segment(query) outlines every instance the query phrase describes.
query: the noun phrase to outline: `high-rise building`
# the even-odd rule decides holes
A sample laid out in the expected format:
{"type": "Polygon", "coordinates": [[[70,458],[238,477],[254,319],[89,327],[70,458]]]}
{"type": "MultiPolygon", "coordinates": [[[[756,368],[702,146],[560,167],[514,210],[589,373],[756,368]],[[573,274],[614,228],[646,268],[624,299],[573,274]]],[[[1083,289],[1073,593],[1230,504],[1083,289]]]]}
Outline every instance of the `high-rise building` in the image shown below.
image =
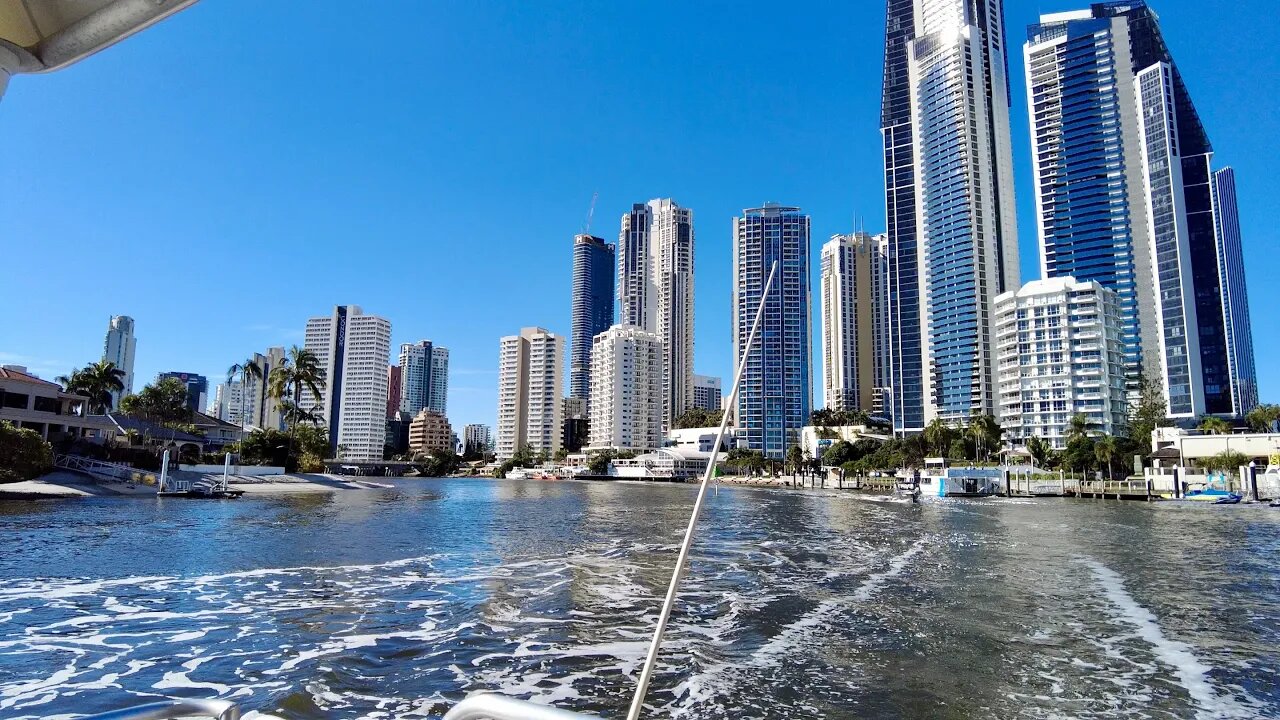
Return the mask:
{"type": "Polygon", "coordinates": [[[895,432],[921,432],[926,425],[925,412],[924,366],[917,226],[918,199],[916,190],[915,129],[912,102],[913,93],[910,70],[911,45],[915,34],[915,0],[886,0],[886,27],[884,53],[881,126],[883,143],[886,213],[888,310],[891,314],[889,351],[887,355],[888,397],[882,399],[890,414],[895,432]]]}
{"type": "Polygon", "coordinates": [[[399,410],[402,397],[402,369],[400,365],[389,365],[387,370],[388,386],[387,418],[392,418],[399,410]]]}
{"type": "Polygon", "coordinates": [[[211,405],[209,414],[218,419],[238,426],[242,426],[243,408],[243,385],[239,382],[230,382],[217,385],[215,391],[214,399],[211,405]]]}
{"type": "Polygon", "coordinates": [[[112,408],[118,407],[122,397],[133,393],[134,367],[136,348],[135,323],[130,316],[111,316],[104,343],[103,361],[112,363],[124,373],[123,381],[124,389],[118,392],[112,392],[112,408]]]}
{"type": "MultiPolygon", "coordinates": [[[[284,417],[280,402],[269,395],[268,385],[271,374],[274,370],[283,366],[286,361],[285,349],[281,347],[271,347],[264,353],[254,353],[249,359],[260,371],[261,377],[251,373],[246,374],[244,381],[242,427],[284,430],[284,417]]],[[[302,407],[307,410],[317,409],[304,402],[302,407]]]]}
{"type": "Polygon", "coordinates": [[[875,370],[876,342],[876,292],[879,288],[874,279],[878,264],[879,248],[876,238],[866,233],[836,234],[821,249],[821,313],[824,401],[825,407],[835,410],[861,410],[872,413],[877,383],[875,370]]]}
{"type": "Polygon", "coordinates": [[[889,243],[887,234],[881,234],[874,237],[871,271],[873,365],[872,416],[883,419],[892,419],[895,415],[892,404],[894,400],[893,354],[895,331],[893,324],[895,309],[891,304],[892,272],[893,267],[889,260],[889,243]]]}
{"type": "Polygon", "coordinates": [[[581,233],[574,238],[571,312],[572,316],[572,335],[570,383],[570,396],[585,401],[589,400],[592,344],[596,335],[607,330],[613,323],[614,309],[615,255],[614,246],[597,237],[581,233]]]}
{"type": "Polygon", "coordinates": [[[618,323],[655,333],[662,339],[664,347],[664,428],[668,427],[693,403],[694,303],[694,234],[691,210],[679,206],[671,199],[654,199],[645,204],[636,204],[622,218],[617,253],[618,323]]]}
{"type": "Polygon", "coordinates": [[[525,444],[534,450],[552,454],[560,449],[562,440],[564,338],[542,328],[529,327],[522,329],[519,335],[503,337],[500,342],[496,454],[499,460],[509,459],[525,444]]]}
{"type": "Polygon", "coordinates": [[[1121,308],[1118,295],[1096,281],[1081,282],[1071,278],[1055,278],[1030,282],[1017,291],[1005,293],[997,298],[997,326],[1000,394],[1000,420],[1007,442],[1023,446],[1032,437],[1041,437],[1057,449],[1065,448],[1072,417],[1084,414],[1093,429],[1109,435],[1119,434],[1126,422],[1126,361],[1121,308]]]}
{"type": "Polygon", "coordinates": [[[773,262],[779,266],[767,299],[762,324],[751,353],[745,357],[745,369],[735,411],[739,446],[761,451],[771,458],[782,459],[791,446],[798,443],[800,429],[808,423],[811,410],[810,219],[797,208],[767,202],[763,207],[745,210],[734,224],[734,286],[733,303],[735,360],[742,362],[750,332],[773,262]]]}
{"type": "Polygon", "coordinates": [[[1046,15],[1029,29],[1026,58],[1043,275],[1096,280],[1117,292],[1122,310],[1128,389],[1135,392],[1141,375],[1161,381],[1171,416],[1190,421],[1203,414],[1238,415],[1250,409],[1240,407],[1254,391],[1252,351],[1243,288],[1237,214],[1234,199],[1234,176],[1228,173],[1230,189],[1223,192],[1223,178],[1211,169],[1212,145],[1161,33],[1157,16],[1143,1],[1093,4],[1090,9],[1046,15]]]}
{"type": "Polygon", "coordinates": [[[482,424],[467,424],[463,430],[463,439],[464,447],[470,451],[487,452],[492,450],[493,444],[492,431],[490,426],[482,424]]]}
{"type": "Polygon", "coordinates": [[[994,297],[1020,285],[1009,120],[1009,95],[1001,0],[972,3],[961,0],[916,1],[913,13],[914,35],[907,45],[907,78],[915,162],[914,195],[923,375],[924,423],[940,418],[947,423],[967,422],[972,413],[996,413],[994,318],[994,297]]]}
{"type": "Polygon", "coordinates": [[[1259,405],[1259,401],[1250,314],[1246,286],[1239,220],[1233,168],[1227,167],[1215,172],[1215,212],[1218,223],[1217,231],[1219,256],[1218,260],[1228,359],[1230,370],[1234,415],[1243,416],[1259,405]]]}
{"type": "Polygon", "coordinates": [[[170,379],[178,381],[186,390],[185,406],[193,412],[199,412],[204,409],[208,401],[208,379],[200,374],[171,371],[158,374],[157,380],[163,380],[170,379]]]}
{"type": "Polygon", "coordinates": [[[694,400],[693,407],[713,412],[719,412],[722,408],[722,382],[720,377],[694,374],[694,400]]]}
{"type": "Polygon", "coordinates": [[[323,424],[327,425],[331,446],[337,459],[356,461],[380,461],[386,436],[387,371],[390,349],[391,323],[388,319],[364,314],[357,305],[336,306],[331,316],[308,319],[304,339],[304,348],[317,356],[325,382],[321,398],[314,398],[304,389],[301,402],[304,408],[318,407],[323,424]]]}
{"type": "Polygon", "coordinates": [[[400,410],[415,417],[424,408],[443,415],[447,412],[448,368],[449,357],[447,348],[435,345],[430,341],[425,340],[410,344],[402,344],[400,348],[401,387],[400,410]]]}
{"type": "Polygon", "coordinates": [[[570,395],[563,400],[563,448],[569,453],[575,453],[580,451],[588,441],[588,428],[587,403],[581,398],[574,397],[570,395]]]}
{"type": "Polygon", "coordinates": [[[618,325],[596,336],[592,353],[592,387],[588,410],[589,418],[589,449],[646,450],[660,448],[664,440],[662,409],[663,405],[663,364],[665,356],[662,340],[656,333],[647,332],[637,327],[618,325]]]}

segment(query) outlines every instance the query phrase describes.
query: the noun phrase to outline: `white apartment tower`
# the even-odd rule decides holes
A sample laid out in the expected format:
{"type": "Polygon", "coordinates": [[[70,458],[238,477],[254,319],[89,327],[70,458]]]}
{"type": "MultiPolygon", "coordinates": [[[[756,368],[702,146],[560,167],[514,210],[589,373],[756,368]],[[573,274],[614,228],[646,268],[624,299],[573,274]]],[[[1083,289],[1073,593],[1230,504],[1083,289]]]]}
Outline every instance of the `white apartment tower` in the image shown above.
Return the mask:
{"type": "Polygon", "coordinates": [[[519,335],[503,337],[500,342],[496,455],[500,461],[511,458],[519,448],[528,443],[535,451],[555,452],[562,447],[563,396],[565,339],[541,327],[522,328],[519,335]]]}
{"type": "Polygon", "coordinates": [[[617,277],[618,323],[657,334],[664,345],[663,409],[664,427],[670,427],[675,419],[693,404],[694,304],[694,234],[691,209],[679,207],[672,199],[656,199],[644,204],[635,204],[630,212],[622,216],[617,253],[618,272],[617,277]]]}
{"type": "Polygon", "coordinates": [[[694,374],[694,407],[713,412],[721,412],[723,403],[722,382],[720,377],[694,374]]]}
{"type": "Polygon", "coordinates": [[[874,274],[880,264],[876,260],[880,249],[876,239],[867,233],[835,234],[821,249],[821,313],[824,395],[825,407],[836,410],[861,410],[871,413],[875,396],[876,304],[874,274]]]}
{"type": "Polygon", "coordinates": [[[1001,0],[916,0],[914,4],[914,35],[907,50],[915,165],[914,187],[919,289],[924,425],[936,417],[951,423],[966,422],[973,412],[996,414],[994,308],[995,296],[1019,287],[1019,275],[1003,13],[1001,0]]]}
{"type": "Polygon", "coordinates": [[[449,350],[425,340],[417,343],[401,345],[399,359],[401,370],[401,388],[400,411],[415,417],[424,408],[442,415],[447,415],[449,350]]]}
{"type": "MultiPolygon", "coordinates": [[[[253,353],[252,360],[262,374],[261,379],[251,374],[245,377],[241,400],[242,405],[236,412],[241,418],[240,424],[245,428],[284,429],[283,414],[278,401],[268,395],[268,381],[273,370],[283,365],[285,361],[285,349],[281,347],[271,347],[264,353],[253,353]]],[[[311,408],[304,402],[304,408],[311,408]]]]}
{"type": "Polygon", "coordinates": [[[662,379],[665,354],[661,338],[655,333],[647,332],[637,327],[617,325],[595,337],[592,350],[591,391],[588,410],[589,424],[588,448],[593,449],[648,450],[661,447],[664,439],[662,410],[663,392],[662,379]]]}
{"type": "Polygon", "coordinates": [[[996,326],[999,368],[1000,416],[1007,443],[1024,446],[1030,437],[1041,437],[1057,449],[1064,448],[1072,416],[1085,414],[1093,429],[1109,435],[1119,434],[1126,422],[1125,346],[1118,294],[1095,281],[1082,282],[1066,277],[1029,282],[1019,290],[998,296],[996,326]]]}
{"type": "Polygon", "coordinates": [[[133,393],[134,364],[136,349],[135,324],[133,318],[126,316],[111,316],[104,343],[103,361],[112,363],[124,373],[123,384],[123,392],[112,392],[112,408],[118,407],[121,397],[133,393]]]}
{"type": "Polygon", "coordinates": [[[242,425],[244,406],[243,385],[239,382],[231,382],[217,385],[211,410],[211,414],[218,419],[238,426],[242,425]]]}
{"type": "Polygon", "coordinates": [[[339,459],[355,461],[378,461],[382,459],[386,432],[386,408],[388,393],[387,365],[390,353],[391,322],[384,318],[363,314],[358,305],[335,306],[332,316],[308,319],[303,347],[315,354],[322,369],[325,382],[322,399],[313,398],[304,389],[302,397],[303,407],[319,407],[323,423],[328,427],[331,446],[339,459]]]}

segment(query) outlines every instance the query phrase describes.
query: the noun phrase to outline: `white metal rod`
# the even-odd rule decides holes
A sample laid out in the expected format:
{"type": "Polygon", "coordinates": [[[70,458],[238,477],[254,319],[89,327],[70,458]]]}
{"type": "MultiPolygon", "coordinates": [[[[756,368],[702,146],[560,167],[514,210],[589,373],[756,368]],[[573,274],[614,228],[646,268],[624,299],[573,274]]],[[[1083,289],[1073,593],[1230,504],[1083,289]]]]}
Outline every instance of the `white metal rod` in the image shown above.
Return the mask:
{"type": "MultiPolygon", "coordinates": [[[[628,720],[638,720],[656,663],[661,644],[673,607],[685,566],[690,552],[694,534],[722,441],[727,428],[729,415],[727,411],[723,414],[715,443],[696,498],[654,634],[628,715],[628,720]]],[[[743,377],[747,359],[750,354],[762,320],[766,301],[779,264],[775,260],[763,289],[761,300],[744,350],[740,359],[729,398],[728,406],[733,407],[743,377]]]]}

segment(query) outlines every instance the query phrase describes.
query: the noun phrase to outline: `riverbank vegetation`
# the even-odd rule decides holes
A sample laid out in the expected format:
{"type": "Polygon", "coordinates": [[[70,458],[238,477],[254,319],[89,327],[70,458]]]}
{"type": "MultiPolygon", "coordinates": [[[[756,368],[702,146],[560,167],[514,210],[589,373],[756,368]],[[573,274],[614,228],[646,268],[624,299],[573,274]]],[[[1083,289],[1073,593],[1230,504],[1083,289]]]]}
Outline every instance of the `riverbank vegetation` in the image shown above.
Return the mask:
{"type": "Polygon", "coordinates": [[[53,466],[53,450],[49,443],[33,430],[18,427],[6,421],[0,421],[0,483],[19,482],[36,478],[50,471],[53,466]]]}

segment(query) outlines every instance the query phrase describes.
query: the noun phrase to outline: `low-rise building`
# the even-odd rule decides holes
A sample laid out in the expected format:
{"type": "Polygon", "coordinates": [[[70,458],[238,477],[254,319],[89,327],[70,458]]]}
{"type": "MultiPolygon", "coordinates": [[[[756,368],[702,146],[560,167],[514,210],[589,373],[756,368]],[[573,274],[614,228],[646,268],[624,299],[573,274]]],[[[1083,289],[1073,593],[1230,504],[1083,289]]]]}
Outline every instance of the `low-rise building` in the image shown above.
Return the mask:
{"type": "MultiPolygon", "coordinates": [[[[710,428],[696,428],[674,429],[668,432],[666,446],[706,453],[710,453],[714,446],[716,437],[719,431],[718,427],[710,428]]],[[[735,427],[727,427],[720,451],[725,452],[737,446],[735,427]]]]}
{"type": "Polygon", "coordinates": [[[64,392],[60,385],[46,381],[28,373],[24,367],[11,365],[0,367],[0,420],[9,422],[18,427],[33,430],[50,442],[84,439],[100,439],[110,434],[112,426],[105,416],[87,415],[88,398],[64,392]]]}
{"type": "Polygon", "coordinates": [[[448,420],[444,415],[424,408],[413,418],[409,428],[409,449],[410,453],[429,452],[436,450],[453,451],[453,433],[448,420]]]}

